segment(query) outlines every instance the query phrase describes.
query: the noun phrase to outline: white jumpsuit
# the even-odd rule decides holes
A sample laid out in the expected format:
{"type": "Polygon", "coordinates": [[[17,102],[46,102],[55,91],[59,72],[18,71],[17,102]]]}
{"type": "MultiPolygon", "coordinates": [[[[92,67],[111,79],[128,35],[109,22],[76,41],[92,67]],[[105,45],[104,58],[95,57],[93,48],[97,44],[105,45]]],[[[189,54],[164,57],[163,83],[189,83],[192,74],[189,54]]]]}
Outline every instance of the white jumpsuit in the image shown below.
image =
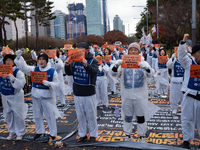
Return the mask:
{"type": "MultiPolygon", "coordinates": [[[[182,85],[183,81],[184,69],[177,60],[175,56],[173,59],[174,59],[173,62],[171,57],[167,63],[167,67],[171,69],[172,69],[172,73],[170,85],[170,96],[169,101],[170,99],[171,109],[173,110],[177,110],[179,106],[178,103],[181,102],[182,102],[183,94],[181,90],[182,85]]],[[[172,55],[176,55],[175,53],[172,55]]]]}
{"type": "MultiPolygon", "coordinates": [[[[46,119],[49,127],[50,133],[51,136],[55,136],[57,135],[57,131],[56,120],[58,117],[62,117],[60,112],[59,111],[56,106],[55,92],[57,89],[59,85],[58,75],[56,71],[54,71],[53,78],[51,85],[49,88],[50,89],[41,89],[34,87],[32,87],[31,94],[32,92],[33,111],[33,113],[35,121],[36,130],[37,134],[44,134],[45,132],[45,130],[43,122],[43,112],[44,114],[46,119]]],[[[35,70],[35,66],[28,66],[22,56],[19,59],[17,58],[16,57],[14,61],[15,63],[21,71],[30,76],[30,72],[35,70]]],[[[39,70],[44,72],[50,69],[51,68],[50,65],[45,66],[47,67],[41,68],[39,65],[39,70]]]]}
{"type": "Polygon", "coordinates": [[[146,78],[149,77],[153,76],[155,72],[151,67],[150,69],[150,73],[147,73],[145,70],[141,69],[129,69],[121,68],[121,65],[118,69],[116,73],[112,71],[112,67],[111,65],[110,70],[110,71],[113,76],[117,76],[120,77],[121,85],[122,108],[122,112],[125,116],[123,124],[123,129],[126,135],[130,135],[132,132],[132,121],[134,114],[137,118],[137,122],[138,122],[137,126],[138,134],[141,136],[145,136],[147,130],[147,126],[146,121],[148,121],[159,109],[157,106],[152,103],[151,104],[148,100],[148,91],[146,78]]]}
{"type": "Polygon", "coordinates": [[[106,63],[104,66],[103,64],[103,68],[100,64],[99,69],[99,71],[97,75],[96,86],[96,92],[97,106],[100,106],[101,104],[101,98],[102,100],[102,104],[107,107],[108,107],[108,101],[107,86],[107,80],[106,75],[109,71],[109,68],[106,63]]]}
{"type": "Polygon", "coordinates": [[[159,65],[158,60],[158,58],[157,58],[155,66],[156,73],[154,77],[156,78],[156,87],[159,94],[163,94],[163,91],[166,96],[168,93],[169,79],[168,79],[169,77],[168,70],[167,66],[166,68],[161,68],[157,65],[159,65]],[[159,74],[160,72],[160,76],[159,74]]]}
{"type": "MultiPolygon", "coordinates": [[[[5,120],[7,123],[8,131],[12,134],[16,134],[17,136],[21,136],[25,134],[26,129],[25,120],[27,113],[28,109],[28,105],[24,103],[24,93],[23,88],[26,82],[24,74],[19,70],[16,75],[16,78],[14,82],[10,82],[10,78],[8,77],[2,77],[3,80],[8,79],[10,83],[6,83],[7,84],[11,84],[14,89],[14,95],[5,95],[2,93],[1,92],[3,107],[3,113],[5,120]]],[[[17,66],[13,67],[13,71],[14,71],[18,68],[15,67],[17,66]]],[[[6,84],[4,83],[6,82],[1,82],[1,84],[6,84]]]]}
{"type": "Polygon", "coordinates": [[[182,91],[185,92],[184,97],[183,95],[183,100],[181,104],[181,113],[182,111],[181,118],[182,125],[183,141],[195,140],[194,139],[194,135],[195,125],[196,125],[198,132],[199,136],[200,134],[200,116],[199,118],[200,110],[200,100],[195,99],[187,95],[189,94],[194,96],[198,94],[200,94],[200,86],[199,88],[200,79],[195,77],[196,83],[194,81],[193,85],[197,85],[195,84],[198,83],[198,90],[192,89],[187,86],[189,86],[190,76],[190,68],[194,61],[194,66],[196,63],[193,57],[191,58],[187,55],[186,44],[179,44],[178,53],[179,63],[180,61],[181,66],[185,69],[183,86],[182,87],[182,91]]]}

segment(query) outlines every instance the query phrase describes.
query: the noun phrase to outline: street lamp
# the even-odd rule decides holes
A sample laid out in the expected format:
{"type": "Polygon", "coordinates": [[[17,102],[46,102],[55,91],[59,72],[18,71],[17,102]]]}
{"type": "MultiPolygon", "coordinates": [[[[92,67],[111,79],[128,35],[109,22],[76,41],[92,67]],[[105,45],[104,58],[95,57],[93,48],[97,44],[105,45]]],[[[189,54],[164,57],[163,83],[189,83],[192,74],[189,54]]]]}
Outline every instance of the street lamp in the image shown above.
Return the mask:
{"type": "MultiPolygon", "coordinates": [[[[148,33],[148,6],[147,8],[147,35],[148,33]]],[[[131,6],[134,7],[147,7],[145,6],[131,6]]],[[[134,19],[136,19],[135,17],[134,19]]]]}

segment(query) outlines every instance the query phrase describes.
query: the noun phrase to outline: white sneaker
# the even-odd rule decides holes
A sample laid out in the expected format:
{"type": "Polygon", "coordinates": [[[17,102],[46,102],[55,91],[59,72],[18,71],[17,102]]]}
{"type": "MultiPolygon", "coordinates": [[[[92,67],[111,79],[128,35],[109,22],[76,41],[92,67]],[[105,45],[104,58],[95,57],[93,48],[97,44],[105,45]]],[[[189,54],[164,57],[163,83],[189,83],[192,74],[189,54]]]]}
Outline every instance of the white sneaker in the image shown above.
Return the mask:
{"type": "Polygon", "coordinates": [[[172,112],[173,115],[176,115],[177,113],[177,109],[174,109],[172,112]]]}
{"type": "Polygon", "coordinates": [[[146,143],[146,139],[144,137],[140,137],[139,142],[146,143]]]}
{"type": "Polygon", "coordinates": [[[16,136],[15,132],[14,134],[12,133],[11,132],[7,138],[7,140],[11,140],[15,138],[16,136]]]}
{"type": "Polygon", "coordinates": [[[124,141],[132,141],[132,138],[130,136],[126,136],[124,139],[124,141]]]}
{"type": "Polygon", "coordinates": [[[16,140],[18,141],[22,140],[23,136],[21,135],[19,136],[17,136],[16,140]]]}

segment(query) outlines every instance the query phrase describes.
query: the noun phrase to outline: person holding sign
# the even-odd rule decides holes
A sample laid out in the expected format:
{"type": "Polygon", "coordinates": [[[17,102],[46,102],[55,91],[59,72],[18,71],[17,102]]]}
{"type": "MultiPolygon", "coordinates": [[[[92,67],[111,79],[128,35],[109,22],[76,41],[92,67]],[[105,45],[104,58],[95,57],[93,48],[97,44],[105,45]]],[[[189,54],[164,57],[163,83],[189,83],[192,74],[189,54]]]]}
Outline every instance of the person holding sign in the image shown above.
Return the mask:
{"type": "Polygon", "coordinates": [[[189,141],[194,139],[194,135],[195,127],[196,125],[199,134],[200,136],[200,116],[199,118],[200,110],[200,60],[200,44],[195,44],[192,48],[192,57],[190,58],[187,53],[186,45],[186,41],[189,37],[189,34],[184,34],[183,40],[180,42],[178,50],[178,55],[179,61],[182,67],[185,69],[183,87],[182,85],[182,90],[184,93],[183,100],[181,104],[181,113],[182,111],[181,118],[182,125],[183,141],[183,148],[185,148],[190,149],[190,145],[189,141]]]}
{"type": "Polygon", "coordinates": [[[153,47],[152,56],[152,67],[155,71],[156,67],[156,65],[158,57],[158,53],[159,53],[157,48],[153,47]]]}
{"type": "MultiPolygon", "coordinates": [[[[111,94],[112,95],[114,95],[115,91],[116,93],[115,79],[116,81],[115,77],[113,77],[108,71],[107,75],[108,83],[110,84],[111,94]]],[[[105,47],[104,56],[110,56],[111,58],[112,59],[108,62],[107,63],[108,66],[110,67],[112,63],[114,63],[116,60],[114,56],[110,54],[112,53],[111,52],[110,48],[107,47],[106,49],[105,47]]]]}
{"type": "MultiPolygon", "coordinates": [[[[107,86],[107,79],[106,75],[109,71],[109,69],[108,65],[104,62],[100,63],[102,64],[99,64],[97,76],[96,87],[96,95],[97,103],[97,107],[98,109],[101,105],[101,101],[102,99],[103,108],[107,108],[108,106],[108,101],[107,86]]],[[[98,57],[102,57],[99,53],[97,56],[98,57]]]]}
{"type": "Polygon", "coordinates": [[[134,68],[122,68],[122,63],[126,60],[117,60],[115,64],[110,67],[110,71],[113,76],[117,76],[120,77],[121,85],[122,108],[123,128],[124,133],[125,131],[126,136],[124,140],[127,141],[132,141],[131,135],[132,131],[132,124],[133,116],[136,116],[137,124],[137,129],[139,136],[140,134],[140,140],[138,141],[145,142],[145,139],[147,128],[146,120],[147,122],[159,109],[157,106],[152,103],[148,102],[148,97],[147,78],[153,76],[155,72],[154,71],[150,66],[144,59],[144,58],[138,54],[140,54],[140,47],[138,43],[131,43],[128,48],[128,56],[135,58],[140,58],[142,57],[141,62],[136,62],[139,64],[137,65],[132,65],[136,67],[134,68]],[[141,57],[136,57],[136,56],[140,56],[141,57]]]}
{"type": "Polygon", "coordinates": [[[14,62],[15,56],[15,55],[8,54],[4,57],[3,61],[5,65],[10,65],[10,68],[7,66],[4,68],[4,65],[0,65],[0,70],[4,72],[0,73],[2,75],[2,73],[7,73],[7,75],[6,76],[1,76],[0,78],[1,93],[3,106],[3,114],[7,123],[8,130],[10,133],[8,137],[7,136],[7,140],[11,140],[16,137],[16,140],[22,140],[23,136],[25,133],[26,129],[25,120],[27,113],[28,109],[28,105],[24,103],[24,93],[23,88],[26,82],[25,75],[16,67],[14,62]]]}
{"type": "Polygon", "coordinates": [[[79,124],[78,125],[78,134],[80,138],[75,142],[80,143],[81,143],[87,140],[87,123],[89,127],[90,141],[91,142],[95,142],[98,135],[98,129],[96,117],[96,92],[95,88],[96,82],[96,78],[98,71],[98,62],[89,51],[89,44],[84,42],[80,42],[82,43],[79,43],[78,48],[84,48],[85,50],[85,58],[81,61],[83,62],[74,62],[70,63],[70,59],[68,59],[72,57],[69,54],[69,56],[65,62],[65,71],[67,75],[73,75],[74,82],[73,85],[74,98],[76,111],[77,116],[79,124]]]}
{"type": "Polygon", "coordinates": [[[177,112],[179,105],[179,104],[177,103],[182,102],[183,94],[181,90],[182,84],[183,83],[184,69],[180,64],[178,60],[178,56],[174,53],[167,63],[167,68],[172,69],[172,73],[170,85],[170,98],[169,98],[171,106],[173,116],[174,115],[178,114],[177,113],[177,112]]]}
{"type": "Polygon", "coordinates": [[[39,66],[28,66],[25,61],[21,55],[21,51],[19,49],[16,53],[17,57],[14,61],[15,63],[21,71],[30,76],[32,71],[35,75],[34,76],[34,81],[32,83],[32,90],[31,90],[33,106],[33,113],[35,121],[36,131],[37,133],[33,140],[37,140],[45,134],[45,130],[43,122],[43,112],[44,114],[46,119],[49,127],[50,132],[50,136],[52,137],[53,141],[57,135],[57,132],[56,119],[62,116],[56,106],[55,91],[58,89],[59,85],[58,75],[55,69],[51,68],[50,65],[47,65],[48,61],[48,55],[44,53],[42,53],[38,56],[38,60],[39,66]],[[44,73],[48,74],[46,79],[44,79],[44,73]]]}
{"type": "Polygon", "coordinates": [[[168,94],[169,78],[168,69],[166,63],[167,65],[168,60],[168,56],[167,56],[165,48],[161,47],[160,51],[159,52],[159,56],[157,60],[155,68],[156,72],[155,79],[156,77],[156,86],[158,94],[158,96],[159,96],[164,93],[165,94],[161,96],[164,98],[166,98],[168,94]]]}

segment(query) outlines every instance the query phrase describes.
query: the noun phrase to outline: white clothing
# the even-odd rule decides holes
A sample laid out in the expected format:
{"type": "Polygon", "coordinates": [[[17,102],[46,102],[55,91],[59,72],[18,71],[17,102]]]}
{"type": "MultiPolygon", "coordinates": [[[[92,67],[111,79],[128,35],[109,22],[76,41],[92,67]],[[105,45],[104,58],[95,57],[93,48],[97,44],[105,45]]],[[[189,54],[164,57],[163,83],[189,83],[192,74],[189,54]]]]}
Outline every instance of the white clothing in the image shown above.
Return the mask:
{"type": "MultiPolygon", "coordinates": [[[[26,82],[24,74],[19,70],[16,75],[15,81],[11,83],[14,89],[15,89],[14,94],[15,95],[5,95],[1,94],[2,98],[3,108],[3,113],[5,120],[7,123],[8,129],[10,133],[15,133],[19,136],[24,135],[25,133],[26,126],[25,124],[25,120],[24,120],[26,117],[28,109],[28,105],[24,103],[24,93],[23,88],[26,82]]],[[[16,67],[13,67],[13,71],[15,71],[16,67]]],[[[6,77],[4,78],[8,78],[10,77],[6,77]]]]}
{"type": "Polygon", "coordinates": [[[87,132],[87,123],[89,127],[89,131],[90,137],[97,137],[98,135],[98,127],[96,117],[96,95],[88,96],[76,96],[74,95],[75,106],[76,110],[77,117],[79,122],[78,127],[78,133],[80,137],[82,137],[86,136],[87,132]],[[87,119],[88,117],[88,121],[87,119]]]}
{"type": "MultiPolygon", "coordinates": [[[[55,92],[57,89],[59,85],[58,75],[56,71],[54,71],[53,78],[51,85],[49,88],[50,89],[41,89],[33,87],[31,93],[32,93],[33,109],[34,117],[36,126],[36,130],[38,134],[43,134],[45,133],[43,123],[43,117],[42,112],[44,112],[44,114],[47,120],[50,131],[50,135],[52,136],[56,136],[57,134],[56,120],[58,117],[62,117],[61,113],[59,111],[56,106],[55,92]]],[[[28,66],[24,60],[23,57],[18,58],[20,59],[16,58],[14,61],[21,71],[30,76],[30,72],[35,70],[35,66],[28,66]]],[[[47,67],[41,68],[39,65],[39,70],[42,71],[46,71],[50,69],[50,65],[45,66],[47,67]]]]}

